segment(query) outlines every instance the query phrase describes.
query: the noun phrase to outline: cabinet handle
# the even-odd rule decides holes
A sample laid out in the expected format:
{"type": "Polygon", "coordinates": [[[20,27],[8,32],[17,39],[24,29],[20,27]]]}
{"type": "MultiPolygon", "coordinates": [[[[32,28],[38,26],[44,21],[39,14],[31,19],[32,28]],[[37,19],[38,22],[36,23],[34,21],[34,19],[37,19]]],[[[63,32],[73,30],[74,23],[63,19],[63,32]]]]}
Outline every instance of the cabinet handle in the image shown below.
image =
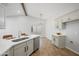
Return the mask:
{"type": "Polygon", "coordinates": [[[24,52],[26,52],[26,47],[24,47],[24,52]]]}
{"type": "Polygon", "coordinates": [[[27,49],[28,51],[28,47],[27,45],[27,49]]]}

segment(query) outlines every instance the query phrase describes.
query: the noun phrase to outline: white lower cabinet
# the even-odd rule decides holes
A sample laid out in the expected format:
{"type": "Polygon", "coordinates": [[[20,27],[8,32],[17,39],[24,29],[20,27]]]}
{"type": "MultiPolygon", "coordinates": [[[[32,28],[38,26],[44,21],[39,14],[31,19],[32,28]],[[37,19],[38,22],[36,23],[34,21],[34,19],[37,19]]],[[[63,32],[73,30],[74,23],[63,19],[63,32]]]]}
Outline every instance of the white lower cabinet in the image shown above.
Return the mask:
{"type": "Polygon", "coordinates": [[[54,37],[53,40],[55,42],[53,42],[56,47],[60,48],[64,48],[65,44],[65,36],[52,36],[54,37]]]}
{"type": "Polygon", "coordinates": [[[26,56],[26,42],[24,43],[19,44],[14,47],[14,54],[13,52],[14,56],[26,56]]]}
{"type": "Polygon", "coordinates": [[[33,40],[29,40],[28,42],[27,40],[27,56],[29,56],[33,51],[33,40]]]}
{"type": "Polygon", "coordinates": [[[14,56],[25,56],[27,55],[28,57],[33,51],[33,40],[30,40],[24,43],[19,44],[14,47],[14,54],[13,52],[14,56]]]}

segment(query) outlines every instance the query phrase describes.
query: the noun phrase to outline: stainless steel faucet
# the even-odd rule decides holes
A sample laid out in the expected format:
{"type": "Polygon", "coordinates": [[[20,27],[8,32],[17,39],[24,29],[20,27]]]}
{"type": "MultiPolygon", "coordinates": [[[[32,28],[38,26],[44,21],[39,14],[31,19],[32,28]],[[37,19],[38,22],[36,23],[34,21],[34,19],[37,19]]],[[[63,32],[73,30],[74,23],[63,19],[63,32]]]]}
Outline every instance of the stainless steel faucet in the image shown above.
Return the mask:
{"type": "Polygon", "coordinates": [[[22,31],[18,31],[18,36],[20,39],[21,32],[22,31]]]}

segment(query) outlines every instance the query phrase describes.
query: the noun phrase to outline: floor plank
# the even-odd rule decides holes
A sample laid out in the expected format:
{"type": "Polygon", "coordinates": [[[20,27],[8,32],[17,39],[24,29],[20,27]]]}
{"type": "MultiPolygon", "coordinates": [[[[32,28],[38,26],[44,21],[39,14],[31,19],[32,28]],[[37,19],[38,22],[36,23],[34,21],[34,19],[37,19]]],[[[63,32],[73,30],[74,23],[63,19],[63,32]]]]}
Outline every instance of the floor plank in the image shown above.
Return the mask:
{"type": "Polygon", "coordinates": [[[69,50],[65,48],[61,49],[54,46],[51,42],[52,41],[50,41],[46,38],[41,38],[40,41],[40,49],[36,51],[31,55],[34,56],[78,56],[78,55],[69,50]]]}

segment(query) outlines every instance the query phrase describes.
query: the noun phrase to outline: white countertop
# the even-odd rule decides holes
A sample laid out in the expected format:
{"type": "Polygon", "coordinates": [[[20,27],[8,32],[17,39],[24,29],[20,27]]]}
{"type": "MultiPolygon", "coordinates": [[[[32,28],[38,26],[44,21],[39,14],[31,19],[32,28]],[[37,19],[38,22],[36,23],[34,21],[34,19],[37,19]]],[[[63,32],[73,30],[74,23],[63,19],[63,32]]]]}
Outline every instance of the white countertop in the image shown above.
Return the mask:
{"type": "Polygon", "coordinates": [[[12,42],[12,40],[18,39],[20,38],[17,38],[9,40],[0,39],[0,55],[1,55],[7,51],[9,49],[14,46],[18,44],[32,39],[32,38],[39,37],[41,36],[38,35],[31,35],[30,34],[29,39],[27,39],[17,42],[12,42]]]}

